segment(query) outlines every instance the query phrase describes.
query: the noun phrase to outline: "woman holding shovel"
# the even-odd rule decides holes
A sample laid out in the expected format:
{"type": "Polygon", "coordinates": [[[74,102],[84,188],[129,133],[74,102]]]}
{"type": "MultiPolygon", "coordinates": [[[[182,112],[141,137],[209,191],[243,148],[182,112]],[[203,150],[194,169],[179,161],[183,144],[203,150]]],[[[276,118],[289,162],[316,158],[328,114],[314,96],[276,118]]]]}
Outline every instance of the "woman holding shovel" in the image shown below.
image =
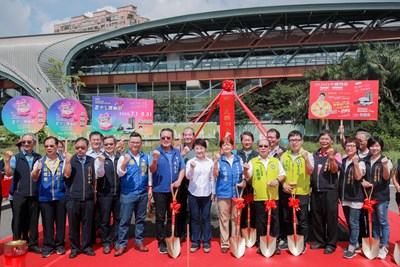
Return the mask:
{"type": "Polygon", "coordinates": [[[210,218],[211,204],[215,197],[214,179],[212,175],[213,167],[213,161],[205,155],[207,144],[204,139],[196,139],[194,142],[195,157],[187,162],[186,169],[186,176],[189,181],[189,203],[191,219],[191,234],[192,244],[190,250],[192,252],[196,252],[200,247],[201,239],[203,242],[203,249],[205,253],[209,253],[211,246],[210,242],[211,238],[211,220],[210,218]]]}
{"type": "Polygon", "coordinates": [[[340,174],[339,185],[340,198],[342,205],[344,214],[350,230],[350,240],[349,245],[343,256],[343,257],[348,259],[353,258],[356,254],[355,250],[359,248],[358,238],[360,230],[359,225],[359,221],[362,210],[364,195],[362,183],[362,178],[366,172],[366,164],[358,158],[357,152],[360,147],[360,143],[358,139],[354,137],[350,137],[346,139],[344,146],[347,156],[343,158],[342,163],[344,170],[340,174]]]}
{"type": "Polygon", "coordinates": [[[388,240],[390,231],[388,217],[388,209],[390,198],[390,192],[389,188],[390,180],[390,175],[393,165],[390,159],[381,154],[384,146],[383,140],[379,137],[371,137],[368,141],[368,148],[370,151],[371,155],[366,158],[366,164],[370,166],[370,174],[365,183],[367,187],[373,187],[373,191],[371,199],[379,202],[373,206],[374,210],[372,214],[373,226],[373,237],[379,239],[381,244],[378,255],[379,259],[385,259],[388,252],[388,240]]]}
{"type": "Polygon", "coordinates": [[[242,179],[243,171],[243,163],[239,156],[232,154],[232,151],[234,143],[230,136],[226,136],[220,140],[220,147],[222,154],[216,152],[214,161],[213,174],[216,179],[216,192],[219,217],[220,236],[221,244],[221,253],[227,253],[230,247],[229,238],[229,222],[231,222],[232,236],[238,236],[238,234],[235,226],[237,217],[236,205],[233,199],[236,195],[236,184],[240,187],[246,187],[246,181],[242,179]]]}

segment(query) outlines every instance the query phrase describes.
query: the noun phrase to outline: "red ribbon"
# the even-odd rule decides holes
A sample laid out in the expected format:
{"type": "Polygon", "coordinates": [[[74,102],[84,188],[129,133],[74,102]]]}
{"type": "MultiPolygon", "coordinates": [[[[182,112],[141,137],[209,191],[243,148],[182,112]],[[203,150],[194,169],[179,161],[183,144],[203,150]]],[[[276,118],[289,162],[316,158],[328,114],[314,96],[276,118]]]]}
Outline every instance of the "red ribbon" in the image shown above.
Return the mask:
{"type": "Polygon", "coordinates": [[[173,200],[171,204],[170,205],[170,209],[175,211],[176,214],[179,213],[179,210],[181,206],[182,205],[178,203],[177,200],[173,200]]]}
{"type": "Polygon", "coordinates": [[[268,211],[271,209],[273,209],[277,208],[275,199],[270,199],[272,200],[266,200],[264,203],[266,206],[265,210],[268,211]]]}
{"type": "Polygon", "coordinates": [[[234,91],[235,85],[233,81],[231,80],[225,80],[224,82],[223,80],[222,87],[224,91],[226,91],[231,92],[229,91],[234,91]]]}
{"type": "Polygon", "coordinates": [[[250,203],[254,201],[253,195],[254,194],[250,193],[246,195],[245,194],[244,199],[246,203],[250,203]]]}
{"type": "Polygon", "coordinates": [[[365,200],[364,198],[364,203],[362,208],[366,209],[368,212],[373,213],[374,211],[372,206],[377,203],[379,202],[376,200],[369,200],[367,197],[365,200]]]}
{"type": "Polygon", "coordinates": [[[244,200],[243,198],[238,198],[234,197],[233,200],[236,204],[236,209],[239,210],[243,209],[245,207],[244,200]]]}
{"type": "Polygon", "coordinates": [[[298,199],[290,197],[289,200],[288,206],[293,208],[297,211],[301,210],[300,209],[299,205],[300,201],[300,199],[298,199]]]}

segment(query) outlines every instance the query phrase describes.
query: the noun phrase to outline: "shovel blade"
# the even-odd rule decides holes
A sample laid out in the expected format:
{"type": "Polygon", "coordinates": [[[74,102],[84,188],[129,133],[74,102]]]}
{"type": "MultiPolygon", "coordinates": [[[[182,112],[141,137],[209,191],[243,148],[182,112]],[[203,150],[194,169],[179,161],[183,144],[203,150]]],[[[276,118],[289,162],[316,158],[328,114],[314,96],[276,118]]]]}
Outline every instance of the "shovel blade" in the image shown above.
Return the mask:
{"type": "Polygon", "coordinates": [[[271,236],[260,236],[260,250],[263,255],[268,258],[272,256],[275,252],[276,248],[276,238],[271,236]]]}
{"type": "Polygon", "coordinates": [[[237,258],[239,258],[243,256],[244,255],[246,246],[245,245],[245,239],[242,237],[238,236],[234,236],[230,238],[230,248],[233,255],[237,258]]]}
{"type": "Polygon", "coordinates": [[[396,264],[400,266],[400,241],[397,241],[395,244],[394,252],[393,256],[396,263],[396,264]]]}
{"type": "Polygon", "coordinates": [[[248,227],[246,228],[241,229],[242,236],[245,238],[245,243],[246,247],[250,248],[251,247],[256,243],[256,238],[257,238],[256,234],[256,230],[257,229],[248,227]]]}
{"type": "Polygon", "coordinates": [[[379,247],[380,243],[379,239],[366,237],[367,238],[362,238],[362,249],[364,254],[367,258],[371,260],[377,257],[379,252],[379,247]]]}
{"type": "Polygon", "coordinates": [[[172,258],[176,258],[179,256],[181,249],[180,245],[180,241],[179,238],[175,237],[169,237],[165,239],[166,241],[168,253],[172,258]]]}
{"type": "Polygon", "coordinates": [[[302,252],[304,248],[304,236],[300,235],[288,235],[287,237],[288,247],[293,256],[299,256],[302,252]]]}

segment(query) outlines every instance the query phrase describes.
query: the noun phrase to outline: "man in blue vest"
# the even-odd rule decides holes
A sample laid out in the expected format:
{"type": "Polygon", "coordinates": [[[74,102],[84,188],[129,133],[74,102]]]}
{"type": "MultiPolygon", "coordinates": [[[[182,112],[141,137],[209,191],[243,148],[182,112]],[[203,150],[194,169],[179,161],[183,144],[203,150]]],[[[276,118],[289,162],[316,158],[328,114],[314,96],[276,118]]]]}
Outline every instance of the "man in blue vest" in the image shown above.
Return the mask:
{"type": "Polygon", "coordinates": [[[35,163],[31,174],[34,181],[38,181],[38,189],[39,201],[42,217],[44,244],[44,248],[41,257],[46,258],[55,252],[60,255],[65,254],[65,232],[66,218],[65,195],[65,184],[62,170],[63,170],[64,161],[63,156],[57,153],[59,139],[49,135],[44,141],[44,146],[46,154],[43,159],[35,163]],[[54,225],[56,228],[56,234],[54,237],[54,225]]]}
{"type": "Polygon", "coordinates": [[[71,252],[69,256],[71,258],[76,258],[81,251],[85,254],[89,256],[94,256],[95,254],[92,248],[91,236],[93,220],[94,204],[94,187],[96,187],[95,182],[94,159],[91,157],[86,155],[88,148],[89,142],[86,138],[80,137],[74,143],[76,154],[72,156],[71,154],[67,153],[64,169],[64,174],[66,186],[66,206],[68,215],[69,229],[69,240],[71,244],[71,252]],[[80,235],[80,229],[82,225],[82,250],[81,250],[80,235]]]}
{"type": "Polygon", "coordinates": [[[165,230],[170,234],[171,228],[171,213],[169,208],[172,201],[171,188],[171,184],[175,189],[180,186],[185,174],[185,164],[179,150],[172,147],[172,142],[174,137],[173,130],[169,128],[161,129],[160,138],[161,145],[159,147],[152,151],[149,162],[151,162],[149,169],[153,175],[153,193],[155,205],[156,221],[156,236],[158,243],[158,250],[160,254],[165,254],[168,252],[165,240],[166,235],[165,230]],[[165,226],[165,220],[167,219],[167,226],[165,226]],[[165,215],[168,210],[167,218],[165,215]]]}
{"type": "Polygon", "coordinates": [[[28,222],[29,236],[28,246],[30,251],[38,254],[42,254],[42,250],[38,245],[38,231],[39,205],[37,191],[37,182],[31,179],[31,174],[32,168],[36,161],[40,160],[41,155],[33,151],[33,149],[36,144],[36,136],[30,133],[29,133],[22,136],[21,145],[21,152],[14,156],[10,150],[5,153],[4,164],[5,176],[13,176],[12,184],[10,190],[12,192],[13,200],[12,209],[13,217],[12,222],[13,240],[18,240],[23,238],[23,233],[26,229],[26,222],[28,222]]]}
{"type": "Polygon", "coordinates": [[[128,143],[130,148],[126,154],[118,160],[117,169],[118,174],[121,178],[121,193],[120,197],[121,207],[121,217],[118,234],[118,246],[115,250],[114,256],[119,256],[128,251],[127,245],[128,243],[128,235],[131,219],[134,212],[135,215],[135,242],[134,249],[143,252],[149,252],[148,248],[143,244],[143,236],[148,199],[152,193],[151,180],[149,179],[148,172],[149,165],[148,154],[140,150],[142,143],[141,135],[135,132],[130,135],[128,143]]]}
{"type": "Polygon", "coordinates": [[[95,191],[100,210],[100,225],[102,245],[104,254],[109,254],[111,251],[111,245],[117,242],[118,238],[118,227],[120,219],[120,180],[117,174],[117,163],[120,155],[115,153],[116,145],[116,138],[113,136],[107,136],[103,138],[104,150],[103,154],[97,157],[95,161],[95,168],[97,177],[97,187],[95,191]],[[110,226],[111,214],[113,218],[113,225],[110,226]]]}

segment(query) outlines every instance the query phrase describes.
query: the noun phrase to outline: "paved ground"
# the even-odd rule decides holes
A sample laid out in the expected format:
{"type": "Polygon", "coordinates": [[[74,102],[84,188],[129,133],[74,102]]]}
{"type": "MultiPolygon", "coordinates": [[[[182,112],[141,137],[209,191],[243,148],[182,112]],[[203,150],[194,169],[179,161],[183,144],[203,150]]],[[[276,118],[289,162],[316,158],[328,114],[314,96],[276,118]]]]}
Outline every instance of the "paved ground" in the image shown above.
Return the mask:
{"type": "MultiPolygon", "coordinates": [[[[11,228],[11,223],[12,215],[10,205],[8,200],[3,200],[2,205],[1,221],[0,230],[0,240],[7,237],[12,235],[11,228]]],[[[213,203],[212,210],[212,231],[214,237],[218,236],[218,221],[216,203],[213,203]]],[[[150,219],[147,219],[147,221],[145,229],[145,233],[144,233],[146,237],[154,236],[155,231],[155,227],[154,218],[150,219]]],[[[390,186],[391,192],[391,199],[389,209],[392,211],[397,213],[398,211],[397,205],[395,201],[395,191],[393,186],[390,186]]],[[[134,233],[133,232],[133,226],[130,233],[132,237],[134,233]]]]}

